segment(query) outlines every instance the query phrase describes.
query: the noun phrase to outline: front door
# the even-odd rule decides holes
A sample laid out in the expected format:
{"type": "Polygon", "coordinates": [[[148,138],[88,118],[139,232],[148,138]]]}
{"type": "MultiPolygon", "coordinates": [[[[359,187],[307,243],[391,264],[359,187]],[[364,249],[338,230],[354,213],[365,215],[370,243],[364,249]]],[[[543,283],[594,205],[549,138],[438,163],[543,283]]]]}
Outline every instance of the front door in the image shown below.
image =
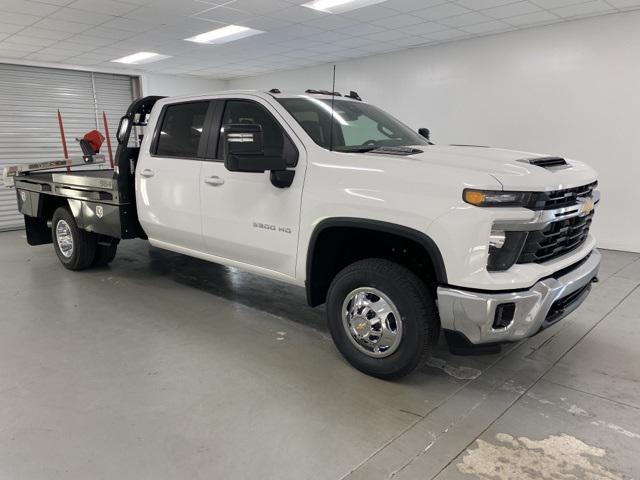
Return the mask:
{"type": "Polygon", "coordinates": [[[136,171],[136,194],[139,219],[144,230],[152,242],[162,242],[165,248],[177,247],[185,249],[201,251],[203,247],[200,200],[200,186],[201,170],[206,150],[208,133],[205,129],[209,118],[208,114],[211,102],[207,101],[195,101],[164,105],[157,123],[159,127],[149,147],[140,153],[136,171]]]}
{"type": "Polygon", "coordinates": [[[267,274],[272,273],[294,277],[297,252],[299,219],[305,160],[302,145],[293,134],[287,132],[278,113],[260,100],[249,97],[219,100],[219,114],[214,116],[217,126],[234,123],[247,123],[262,125],[264,150],[267,156],[283,155],[284,141],[292,141],[298,150],[299,158],[296,166],[293,184],[286,188],[277,188],[271,183],[270,172],[259,173],[231,172],[226,169],[222,160],[220,145],[210,145],[210,156],[217,158],[203,163],[201,177],[201,206],[203,223],[202,227],[205,246],[210,254],[267,274]]]}

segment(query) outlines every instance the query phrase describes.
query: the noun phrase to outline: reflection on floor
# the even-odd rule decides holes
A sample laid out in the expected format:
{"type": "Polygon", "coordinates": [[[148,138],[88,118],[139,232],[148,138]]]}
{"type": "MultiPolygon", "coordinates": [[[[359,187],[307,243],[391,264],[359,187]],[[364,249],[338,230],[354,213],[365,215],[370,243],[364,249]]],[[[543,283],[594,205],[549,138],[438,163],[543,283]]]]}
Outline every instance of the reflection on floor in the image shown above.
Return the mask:
{"type": "Polygon", "coordinates": [[[124,242],[112,267],[73,274],[60,267],[50,246],[27,247],[22,232],[0,233],[0,306],[0,471],[5,479],[97,478],[210,479],[456,479],[569,478],[624,479],[640,477],[640,349],[640,262],[638,254],[605,251],[601,280],[579,311],[531,340],[508,346],[500,354],[472,357],[452,357],[442,343],[426,369],[399,382],[385,382],[364,376],[346,364],[334,349],[324,324],[323,310],[306,307],[303,290],[234,270],[151,248],[143,241],[124,242]]]}

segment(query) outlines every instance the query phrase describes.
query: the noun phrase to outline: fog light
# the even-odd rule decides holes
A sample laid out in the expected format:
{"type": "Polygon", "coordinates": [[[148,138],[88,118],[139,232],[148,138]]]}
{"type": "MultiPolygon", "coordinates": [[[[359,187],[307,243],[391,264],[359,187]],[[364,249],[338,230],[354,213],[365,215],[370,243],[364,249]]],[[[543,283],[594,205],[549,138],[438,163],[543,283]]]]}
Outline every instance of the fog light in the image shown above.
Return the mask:
{"type": "Polygon", "coordinates": [[[515,310],[515,303],[504,303],[497,306],[496,309],[493,325],[493,329],[504,329],[508,327],[512,322],[514,318],[515,310]]]}

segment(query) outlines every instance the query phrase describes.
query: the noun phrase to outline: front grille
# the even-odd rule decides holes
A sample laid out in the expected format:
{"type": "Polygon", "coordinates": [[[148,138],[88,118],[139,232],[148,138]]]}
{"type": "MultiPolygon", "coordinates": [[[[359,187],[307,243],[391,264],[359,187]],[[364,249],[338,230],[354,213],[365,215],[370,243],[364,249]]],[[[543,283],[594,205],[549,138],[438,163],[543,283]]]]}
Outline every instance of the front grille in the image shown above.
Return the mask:
{"type": "Polygon", "coordinates": [[[578,187],[548,192],[539,192],[534,195],[531,202],[527,207],[535,210],[547,210],[573,206],[577,204],[578,198],[589,197],[597,185],[597,181],[590,184],[578,187]]]}
{"type": "Polygon", "coordinates": [[[527,263],[543,263],[554,259],[580,247],[587,239],[594,212],[592,211],[589,215],[581,217],[575,217],[564,220],[557,221],[550,224],[543,230],[528,232],[523,248],[516,263],[520,264],[527,263]]]}

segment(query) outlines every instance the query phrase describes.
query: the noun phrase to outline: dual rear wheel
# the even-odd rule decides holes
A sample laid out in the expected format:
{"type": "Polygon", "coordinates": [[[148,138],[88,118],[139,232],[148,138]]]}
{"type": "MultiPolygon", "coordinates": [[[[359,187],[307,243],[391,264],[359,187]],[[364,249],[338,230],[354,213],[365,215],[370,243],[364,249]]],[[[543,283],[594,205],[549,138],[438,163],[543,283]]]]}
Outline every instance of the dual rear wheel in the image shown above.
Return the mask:
{"type": "Polygon", "coordinates": [[[118,243],[117,239],[105,239],[94,233],[83,230],[78,227],[74,217],[67,208],[61,207],[54,212],[52,220],[52,236],[54,249],[61,263],[69,270],[81,270],[96,266],[104,266],[111,262],[116,255],[118,243]]]}

